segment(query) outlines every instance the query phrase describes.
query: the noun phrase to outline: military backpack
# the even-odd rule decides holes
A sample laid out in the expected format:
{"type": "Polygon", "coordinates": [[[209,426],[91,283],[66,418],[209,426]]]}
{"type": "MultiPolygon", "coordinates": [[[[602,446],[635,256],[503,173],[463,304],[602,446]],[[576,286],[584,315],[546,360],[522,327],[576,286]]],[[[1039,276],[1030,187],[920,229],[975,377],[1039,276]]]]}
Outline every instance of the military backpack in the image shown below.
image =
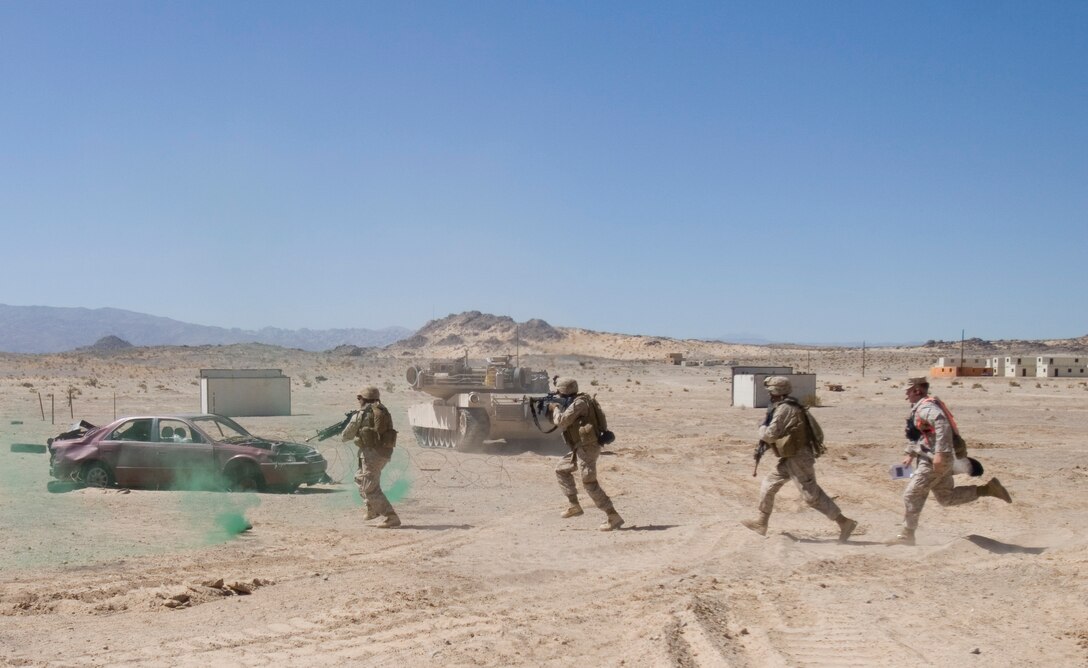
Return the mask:
{"type": "Polygon", "coordinates": [[[783,401],[800,409],[808,427],[807,431],[809,438],[808,446],[814,457],[818,458],[827,451],[824,442],[824,433],[818,421],[813,417],[808,409],[793,397],[788,397],[783,401]]]}

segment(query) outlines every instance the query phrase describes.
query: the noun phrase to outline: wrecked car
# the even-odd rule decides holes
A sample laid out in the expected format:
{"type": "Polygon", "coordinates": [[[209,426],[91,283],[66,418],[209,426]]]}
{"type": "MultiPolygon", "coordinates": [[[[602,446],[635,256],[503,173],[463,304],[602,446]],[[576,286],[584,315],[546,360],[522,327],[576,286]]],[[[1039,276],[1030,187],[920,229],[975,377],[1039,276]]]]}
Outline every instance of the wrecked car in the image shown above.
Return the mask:
{"type": "Polygon", "coordinates": [[[157,489],[198,488],[238,491],[293,491],[301,485],[328,481],[326,459],[312,447],[303,444],[266,439],[253,435],[232,419],[213,414],[122,417],[102,427],[83,421],[48,442],[51,476],[60,481],[77,482],[96,487],[120,486],[157,489]]]}

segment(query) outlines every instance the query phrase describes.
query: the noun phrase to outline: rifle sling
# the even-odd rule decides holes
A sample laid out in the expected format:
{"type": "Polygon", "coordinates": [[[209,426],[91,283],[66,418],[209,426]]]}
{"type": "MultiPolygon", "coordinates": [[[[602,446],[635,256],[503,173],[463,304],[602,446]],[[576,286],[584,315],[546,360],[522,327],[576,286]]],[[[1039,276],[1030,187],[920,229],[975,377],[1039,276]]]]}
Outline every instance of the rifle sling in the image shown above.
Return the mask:
{"type": "Polygon", "coordinates": [[[534,403],[531,399],[529,403],[530,410],[534,424],[537,426],[538,430],[545,434],[553,433],[558,427],[558,425],[553,425],[551,429],[547,430],[544,430],[539,423],[537,414],[534,403]]]}

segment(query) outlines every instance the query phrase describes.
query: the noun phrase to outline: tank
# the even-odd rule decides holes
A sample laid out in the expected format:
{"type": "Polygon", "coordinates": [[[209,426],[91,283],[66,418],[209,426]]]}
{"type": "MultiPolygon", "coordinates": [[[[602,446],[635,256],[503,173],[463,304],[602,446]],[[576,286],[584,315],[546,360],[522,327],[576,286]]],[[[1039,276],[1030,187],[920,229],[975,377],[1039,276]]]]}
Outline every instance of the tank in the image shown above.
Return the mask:
{"type": "MultiPolygon", "coordinates": [[[[530,409],[529,394],[542,395],[549,393],[549,378],[546,371],[537,371],[514,365],[510,356],[489,357],[485,368],[470,368],[467,358],[431,362],[426,370],[415,365],[407,369],[406,380],[413,389],[434,396],[432,401],[409,406],[408,419],[418,443],[424,447],[467,448],[480,445],[486,440],[541,440],[555,437],[555,432],[545,435],[534,421],[530,409]]],[[[550,429],[548,422],[541,422],[543,429],[550,429]]]]}

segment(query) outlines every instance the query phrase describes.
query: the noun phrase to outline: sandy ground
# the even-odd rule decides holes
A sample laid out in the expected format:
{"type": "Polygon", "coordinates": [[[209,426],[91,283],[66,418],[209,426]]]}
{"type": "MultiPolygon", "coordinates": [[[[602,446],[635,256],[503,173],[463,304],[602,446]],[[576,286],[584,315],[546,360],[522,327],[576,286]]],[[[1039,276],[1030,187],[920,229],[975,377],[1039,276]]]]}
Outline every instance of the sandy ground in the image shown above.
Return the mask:
{"type": "Polygon", "coordinates": [[[844,392],[821,391],[816,415],[827,433],[829,453],[817,463],[820,483],[862,527],[850,544],[837,544],[835,525],[802,504],[793,486],[784,487],[766,539],[737,523],[754,512],[758,489],[750,457],[761,410],[731,408],[725,369],[631,361],[535,359],[532,365],[574,376],[597,394],[619,439],[601,461],[601,481],[628,523],[621,532],[599,533],[600,512],[562,521],[564,503],[552,473],[559,447],[492,446],[479,453],[419,449],[411,439],[404,410],[422,398],[405,387],[403,359],[342,358],[272,348],[142,349],[119,355],[0,356],[0,663],[7,665],[188,665],[871,666],[1064,666],[1088,664],[1088,466],[1082,453],[1088,418],[1086,383],[1054,379],[937,381],[933,390],[951,405],[976,456],[1011,489],[1013,505],[989,498],[956,509],[927,505],[915,547],[883,546],[901,520],[903,482],[890,480],[886,469],[901,458],[904,377],[926,371],[919,356],[870,354],[864,378],[852,353],[823,353],[803,361],[844,392]],[[366,526],[351,475],[351,451],[330,440],[321,444],[335,476],[350,483],[314,486],[291,495],[94,489],[47,493],[47,456],[9,452],[8,443],[42,443],[68,423],[67,389],[78,390],[72,414],[95,421],[144,411],[191,412],[199,408],[197,368],[279,367],[294,378],[292,417],[239,419],[255,433],[303,440],[353,407],[356,387],[372,381],[382,387],[403,439],[390,473],[404,527],[390,532],[366,526]],[[238,536],[224,532],[217,517],[243,514],[254,528],[238,536]],[[50,424],[50,393],[56,395],[56,425],[50,424]]]}

